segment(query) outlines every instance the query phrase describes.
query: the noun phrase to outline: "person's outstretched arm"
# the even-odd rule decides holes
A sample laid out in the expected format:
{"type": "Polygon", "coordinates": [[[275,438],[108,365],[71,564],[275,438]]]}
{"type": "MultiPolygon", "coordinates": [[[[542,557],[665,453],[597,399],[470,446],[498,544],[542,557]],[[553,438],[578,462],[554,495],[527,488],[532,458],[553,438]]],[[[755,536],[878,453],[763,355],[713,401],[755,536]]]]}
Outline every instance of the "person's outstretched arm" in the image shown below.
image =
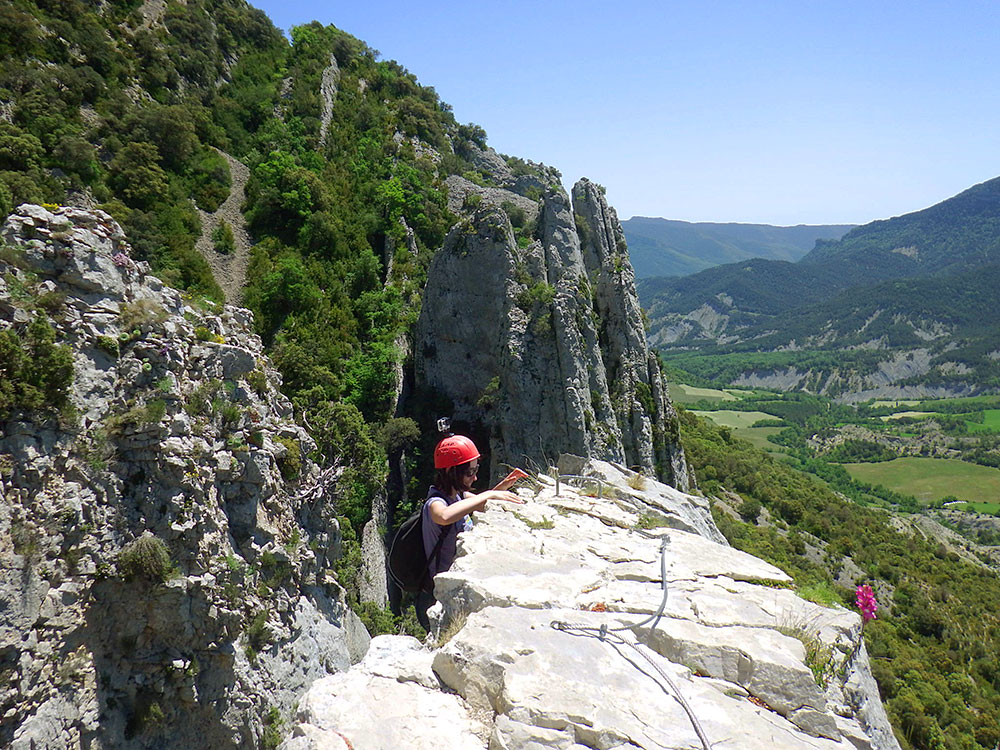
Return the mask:
{"type": "Polygon", "coordinates": [[[525,503],[517,495],[509,491],[493,490],[488,490],[477,494],[471,495],[449,505],[442,499],[438,499],[431,502],[428,512],[432,521],[442,526],[451,524],[472,512],[483,510],[489,500],[500,500],[520,504],[525,503]]]}

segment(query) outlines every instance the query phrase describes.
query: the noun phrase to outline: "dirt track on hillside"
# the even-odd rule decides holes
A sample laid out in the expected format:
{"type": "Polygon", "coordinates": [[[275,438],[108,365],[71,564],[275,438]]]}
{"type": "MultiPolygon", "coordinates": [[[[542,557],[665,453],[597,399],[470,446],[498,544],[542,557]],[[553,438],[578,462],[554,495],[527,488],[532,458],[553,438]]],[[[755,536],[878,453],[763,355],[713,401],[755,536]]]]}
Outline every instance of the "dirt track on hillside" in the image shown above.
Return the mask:
{"type": "Polygon", "coordinates": [[[245,199],[245,190],[249,174],[248,168],[227,153],[219,151],[229,164],[231,175],[231,193],[214,213],[198,210],[202,226],[202,233],[195,247],[208,261],[216,281],[222,289],[227,304],[241,305],[249,260],[250,242],[241,208],[245,199]],[[235,248],[231,254],[222,254],[215,251],[212,239],[212,233],[224,219],[233,232],[235,248]]]}

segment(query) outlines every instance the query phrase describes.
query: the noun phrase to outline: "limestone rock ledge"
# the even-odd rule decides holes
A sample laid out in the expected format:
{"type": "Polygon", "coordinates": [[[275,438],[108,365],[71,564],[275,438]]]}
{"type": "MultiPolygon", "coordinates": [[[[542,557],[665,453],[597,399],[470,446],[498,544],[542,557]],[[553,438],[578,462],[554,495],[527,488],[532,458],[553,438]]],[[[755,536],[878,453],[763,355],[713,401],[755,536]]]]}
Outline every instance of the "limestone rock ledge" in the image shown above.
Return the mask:
{"type": "Polygon", "coordinates": [[[268,726],[287,714],[303,689],[320,677],[349,667],[363,656],[369,637],[328,573],[341,545],[334,504],[307,455],[314,445],[306,432],[292,421],[292,406],[278,391],[279,376],[268,364],[248,310],[198,303],[150,275],[147,264],[134,260],[120,226],[105,212],[22,205],[3,224],[0,260],[0,329],[18,333],[37,315],[47,316],[58,344],[71,349],[74,374],[69,396],[76,415],[13,414],[0,422],[0,746],[14,748],[250,748],[260,746],[268,726]]]}
{"type": "Polygon", "coordinates": [[[299,705],[298,722],[284,750],[351,747],[355,750],[419,748],[658,750],[704,748],[676,693],[686,701],[712,749],[894,750],[898,748],[870,672],[858,614],[805,601],[789,589],[789,577],[773,566],[728,546],[713,525],[706,502],[647,479],[643,488],[630,472],[612,464],[563,456],[560,471],[594,478],[569,483],[541,475],[536,489],[519,491],[526,505],[493,504],[475,518],[475,528],[461,537],[459,556],[452,570],[435,579],[439,604],[432,609],[437,649],[400,636],[380,636],[364,664],[313,685],[299,705]],[[663,618],[635,630],[636,647],[611,633],[602,638],[599,629],[641,622],[658,610],[664,576],[668,593],[663,618]]]}

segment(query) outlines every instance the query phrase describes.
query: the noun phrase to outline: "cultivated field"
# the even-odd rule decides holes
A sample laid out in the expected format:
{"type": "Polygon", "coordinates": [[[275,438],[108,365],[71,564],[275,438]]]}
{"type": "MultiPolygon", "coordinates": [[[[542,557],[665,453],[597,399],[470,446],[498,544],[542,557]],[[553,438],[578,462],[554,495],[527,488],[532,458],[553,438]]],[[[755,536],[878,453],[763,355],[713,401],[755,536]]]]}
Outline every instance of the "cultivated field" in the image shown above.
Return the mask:
{"type": "Polygon", "coordinates": [[[669,383],[668,388],[669,396],[673,402],[683,405],[696,403],[702,400],[715,403],[738,400],[745,394],[750,392],[736,389],[724,389],[700,388],[683,384],[669,383]]]}
{"type": "Polygon", "coordinates": [[[953,459],[940,459],[913,457],[905,457],[886,462],[874,463],[852,463],[844,465],[853,478],[872,484],[878,484],[901,493],[912,495],[922,502],[930,503],[949,496],[954,496],[963,501],[996,503],[1000,498],[1000,470],[953,459]]]}
{"type": "Polygon", "coordinates": [[[696,411],[691,412],[701,417],[709,419],[719,425],[731,428],[736,436],[748,441],[757,447],[770,452],[783,452],[783,448],[768,441],[768,435],[775,435],[781,431],[782,427],[751,427],[755,423],[762,420],[773,420],[778,418],[773,415],[759,411],[736,411],[730,410],[708,411],[696,411]]]}
{"type": "Polygon", "coordinates": [[[983,412],[984,421],[982,424],[975,422],[968,422],[969,432],[995,432],[1000,431],[1000,409],[990,409],[983,412]]]}

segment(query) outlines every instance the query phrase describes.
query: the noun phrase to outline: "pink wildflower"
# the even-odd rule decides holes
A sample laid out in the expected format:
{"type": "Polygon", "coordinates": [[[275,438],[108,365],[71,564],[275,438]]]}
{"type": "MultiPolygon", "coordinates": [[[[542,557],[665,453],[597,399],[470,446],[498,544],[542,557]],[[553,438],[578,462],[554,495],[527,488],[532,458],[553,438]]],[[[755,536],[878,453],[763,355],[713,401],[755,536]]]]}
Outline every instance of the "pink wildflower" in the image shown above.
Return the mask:
{"type": "Polygon", "coordinates": [[[860,611],[865,622],[876,618],[876,614],[878,606],[875,596],[870,586],[866,584],[864,585],[859,585],[856,590],[856,604],[860,611]]]}
{"type": "Polygon", "coordinates": [[[131,269],[134,265],[132,260],[124,252],[120,252],[112,256],[112,261],[119,267],[131,269]]]}

